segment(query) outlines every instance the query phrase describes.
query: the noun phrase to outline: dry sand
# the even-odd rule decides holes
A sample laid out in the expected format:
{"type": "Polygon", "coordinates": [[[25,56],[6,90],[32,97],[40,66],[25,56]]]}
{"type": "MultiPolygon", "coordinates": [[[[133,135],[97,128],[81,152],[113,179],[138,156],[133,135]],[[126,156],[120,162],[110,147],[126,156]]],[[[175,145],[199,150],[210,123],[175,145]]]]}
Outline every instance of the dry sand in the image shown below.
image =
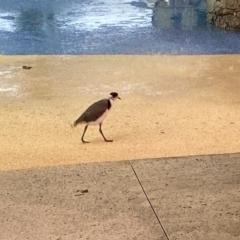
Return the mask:
{"type": "Polygon", "coordinates": [[[240,55],[196,56],[165,56],[161,55],[147,56],[117,56],[0,56],[0,128],[0,170],[4,170],[88,162],[112,161],[177,156],[240,152],[240,55]],[[85,140],[90,140],[91,144],[82,144],[80,139],[84,126],[80,125],[76,128],[71,128],[72,122],[92,103],[108,95],[112,91],[118,92],[122,99],[116,102],[103,125],[103,132],[107,138],[114,139],[113,143],[105,143],[98,131],[98,127],[90,126],[86,134],[85,140]],[[34,67],[29,70],[22,69],[23,64],[34,67]]]}

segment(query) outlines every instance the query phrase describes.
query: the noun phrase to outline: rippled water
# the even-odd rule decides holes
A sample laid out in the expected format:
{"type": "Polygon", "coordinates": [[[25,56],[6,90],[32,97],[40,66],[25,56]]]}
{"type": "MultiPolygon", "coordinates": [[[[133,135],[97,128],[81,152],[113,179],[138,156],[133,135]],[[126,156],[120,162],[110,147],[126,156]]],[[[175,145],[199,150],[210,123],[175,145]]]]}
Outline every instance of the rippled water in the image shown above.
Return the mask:
{"type": "Polygon", "coordinates": [[[152,54],[156,53],[171,54],[197,54],[240,53],[240,33],[228,32],[216,28],[206,22],[206,0],[200,0],[186,1],[180,0],[158,1],[143,0],[137,1],[115,0],[8,0],[0,0],[0,53],[5,54],[152,54]]]}

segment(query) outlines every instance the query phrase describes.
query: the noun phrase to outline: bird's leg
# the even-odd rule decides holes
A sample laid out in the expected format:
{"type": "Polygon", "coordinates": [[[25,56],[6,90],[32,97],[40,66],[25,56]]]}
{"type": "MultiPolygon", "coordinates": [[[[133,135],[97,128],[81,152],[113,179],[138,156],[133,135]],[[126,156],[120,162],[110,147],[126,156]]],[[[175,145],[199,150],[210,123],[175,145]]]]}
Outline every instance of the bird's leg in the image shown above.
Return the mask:
{"type": "Polygon", "coordinates": [[[84,137],[85,133],[88,127],[88,125],[86,125],[83,132],[81,139],[83,143],[90,143],[86,141],[85,142],[84,137]]]}
{"type": "Polygon", "coordinates": [[[104,135],[101,128],[102,124],[100,122],[99,126],[99,130],[101,134],[105,141],[106,142],[113,142],[113,140],[107,140],[104,135]]]}

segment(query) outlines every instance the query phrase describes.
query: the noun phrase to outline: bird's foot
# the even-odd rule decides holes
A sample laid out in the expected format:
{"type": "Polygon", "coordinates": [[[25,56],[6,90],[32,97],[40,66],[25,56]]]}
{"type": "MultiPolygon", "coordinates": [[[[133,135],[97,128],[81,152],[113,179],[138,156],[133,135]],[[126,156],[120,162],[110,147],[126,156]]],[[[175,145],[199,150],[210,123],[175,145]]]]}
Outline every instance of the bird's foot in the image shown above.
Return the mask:
{"type": "Polygon", "coordinates": [[[91,143],[82,139],[82,143],[86,144],[84,143],[91,143]]]}
{"type": "Polygon", "coordinates": [[[105,142],[113,142],[113,140],[109,140],[105,139],[105,142]]]}

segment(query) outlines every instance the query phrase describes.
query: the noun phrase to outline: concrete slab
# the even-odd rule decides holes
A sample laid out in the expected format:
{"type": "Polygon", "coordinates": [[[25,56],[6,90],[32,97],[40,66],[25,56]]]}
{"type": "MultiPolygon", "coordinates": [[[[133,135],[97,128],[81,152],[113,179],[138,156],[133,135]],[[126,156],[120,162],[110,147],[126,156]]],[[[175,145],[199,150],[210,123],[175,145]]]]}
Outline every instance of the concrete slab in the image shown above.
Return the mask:
{"type": "Polygon", "coordinates": [[[114,239],[187,240],[191,239],[198,240],[236,240],[240,238],[240,154],[227,154],[223,155],[199,156],[132,161],[59,166],[36,169],[4,171],[0,173],[0,240],[46,239],[62,240],[83,239],[114,239]]]}
{"type": "Polygon", "coordinates": [[[235,240],[240,239],[240,154],[227,154],[223,155],[199,156],[192,157],[172,158],[153,160],[148,160],[133,162],[132,164],[151,203],[163,225],[166,232],[170,240],[188,240],[192,239],[205,240],[235,240]]]}
{"type": "Polygon", "coordinates": [[[112,240],[113,239],[130,239],[143,240],[147,239],[166,240],[166,239],[152,210],[143,193],[141,188],[129,164],[121,162],[114,163],[89,164],[22,170],[17,170],[5,172],[0,172],[0,224],[1,228],[0,235],[0,240],[11,240],[15,239],[22,240],[30,239],[35,240],[46,240],[50,239],[59,240],[96,239],[112,240]]]}

